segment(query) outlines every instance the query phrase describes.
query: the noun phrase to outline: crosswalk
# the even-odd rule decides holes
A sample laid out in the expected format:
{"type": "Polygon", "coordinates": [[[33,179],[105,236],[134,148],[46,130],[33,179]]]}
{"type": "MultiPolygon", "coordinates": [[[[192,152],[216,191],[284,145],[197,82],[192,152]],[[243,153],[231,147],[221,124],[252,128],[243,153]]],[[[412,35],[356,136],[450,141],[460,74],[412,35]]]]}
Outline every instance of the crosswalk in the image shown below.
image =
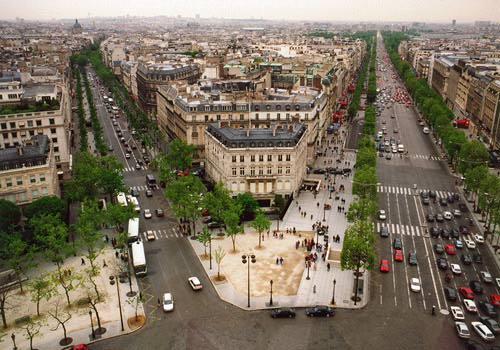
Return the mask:
{"type": "Polygon", "coordinates": [[[390,233],[393,234],[397,234],[411,236],[415,236],[419,237],[424,235],[424,229],[418,226],[406,225],[401,224],[383,223],[377,222],[376,228],[379,233],[382,227],[387,227],[390,233]]]}
{"type": "MultiPolygon", "coordinates": [[[[136,171],[136,168],[134,167],[124,167],[123,170],[125,172],[131,172],[136,171]]],[[[148,167],[146,166],[141,166],[141,170],[148,170],[148,167]]]]}
{"type": "Polygon", "coordinates": [[[133,186],[129,187],[133,190],[140,191],[146,191],[149,187],[145,185],[135,185],[137,186],[133,186]]]}
{"type": "MultiPolygon", "coordinates": [[[[174,228],[173,232],[170,232],[166,230],[150,230],[153,234],[155,236],[155,240],[162,239],[168,239],[181,238],[183,234],[178,233],[174,228]]],[[[140,234],[143,241],[147,241],[147,231],[145,231],[140,234]]]]}
{"type": "MultiPolygon", "coordinates": [[[[416,190],[411,188],[398,186],[386,186],[378,185],[377,188],[377,192],[380,193],[388,193],[406,195],[417,195],[421,193],[419,192],[426,191],[432,191],[428,189],[418,189],[416,190]]],[[[449,191],[439,191],[433,190],[438,198],[446,198],[451,195],[454,195],[454,193],[449,191]]]]}
{"type": "Polygon", "coordinates": [[[433,160],[438,161],[442,159],[438,156],[432,156],[421,154],[409,154],[410,158],[419,159],[433,160]]]}

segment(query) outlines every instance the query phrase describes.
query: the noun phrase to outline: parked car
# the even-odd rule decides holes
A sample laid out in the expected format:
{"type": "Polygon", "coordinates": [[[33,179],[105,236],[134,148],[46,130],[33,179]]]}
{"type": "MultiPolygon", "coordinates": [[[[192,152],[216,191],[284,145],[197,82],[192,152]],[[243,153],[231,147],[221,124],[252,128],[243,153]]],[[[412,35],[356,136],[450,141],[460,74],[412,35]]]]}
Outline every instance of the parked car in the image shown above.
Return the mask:
{"type": "Polygon", "coordinates": [[[440,243],[436,243],[434,246],[435,253],[440,254],[442,254],[444,252],[444,248],[442,244],[440,243]]]}
{"type": "Polygon", "coordinates": [[[487,326],[480,322],[474,321],[476,322],[471,322],[471,325],[477,334],[485,341],[493,341],[495,340],[495,336],[487,326]]]}
{"type": "Polygon", "coordinates": [[[329,317],[334,316],[335,312],[335,309],[329,306],[327,306],[319,305],[311,308],[307,308],[305,312],[307,316],[312,317],[329,317]]]}
{"type": "Polygon", "coordinates": [[[483,288],[480,282],[476,280],[470,280],[469,282],[469,286],[474,293],[477,294],[482,294],[483,292],[483,288]]]}
{"type": "Polygon", "coordinates": [[[474,262],[474,263],[478,264],[482,264],[482,258],[481,254],[477,253],[475,254],[473,254],[472,258],[474,262]]]}
{"type": "Polygon", "coordinates": [[[211,221],[213,222],[209,222],[207,225],[208,228],[212,229],[224,227],[224,225],[225,224],[221,223],[215,221],[211,221]]]}
{"type": "Polygon", "coordinates": [[[448,268],[448,263],[446,259],[442,257],[437,259],[437,264],[439,268],[439,269],[443,270],[447,270],[448,268]]]}
{"type": "Polygon", "coordinates": [[[468,328],[465,322],[455,322],[455,327],[457,331],[459,337],[462,338],[466,339],[470,338],[470,333],[468,328]]]}
{"type": "Polygon", "coordinates": [[[448,255],[454,255],[456,254],[456,250],[455,245],[451,243],[447,243],[446,245],[445,243],[445,250],[448,255]]]}
{"type": "Polygon", "coordinates": [[[500,307],[500,295],[495,293],[491,293],[490,296],[490,300],[491,304],[492,304],[497,307],[500,307]]]}
{"type": "Polygon", "coordinates": [[[483,236],[479,234],[474,234],[473,237],[476,243],[480,243],[480,244],[484,243],[484,236],[483,236]]]}
{"type": "Polygon", "coordinates": [[[453,274],[460,275],[462,273],[460,265],[456,264],[450,264],[450,268],[453,274]]]}
{"type": "Polygon", "coordinates": [[[461,260],[464,265],[468,265],[472,264],[472,259],[470,255],[468,254],[462,254],[461,256],[461,260]]]}
{"type": "Polygon", "coordinates": [[[273,309],[270,314],[272,318],[295,318],[296,314],[293,308],[277,308],[277,309],[273,309]]]}
{"type": "Polygon", "coordinates": [[[465,299],[464,298],[463,303],[465,307],[465,308],[468,312],[477,313],[477,307],[475,303],[472,299],[465,299]]]}
{"type": "Polygon", "coordinates": [[[453,301],[457,300],[458,295],[456,290],[454,288],[446,286],[446,287],[442,288],[444,289],[444,293],[447,299],[453,301]]]}
{"type": "Polygon", "coordinates": [[[500,334],[500,327],[497,321],[490,317],[484,316],[479,316],[479,321],[485,325],[495,334],[500,334]]]}
{"type": "Polygon", "coordinates": [[[493,279],[491,275],[488,271],[480,271],[480,273],[479,273],[483,282],[488,283],[492,283],[493,281],[493,279]]]}
{"type": "Polygon", "coordinates": [[[477,304],[480,310],[485,313],[488,317],[495,318],[497,317],[497,313],[494,306],[490,303],[487,301],[480,300],[482,301],[478,301],[477,304]]]}
{"type": "Polygon", "coordinates": [[[455,320],[464,320],[465,318],[464,312],[460,306],[450,306],[450,311],[452,315],[455,320]]]}

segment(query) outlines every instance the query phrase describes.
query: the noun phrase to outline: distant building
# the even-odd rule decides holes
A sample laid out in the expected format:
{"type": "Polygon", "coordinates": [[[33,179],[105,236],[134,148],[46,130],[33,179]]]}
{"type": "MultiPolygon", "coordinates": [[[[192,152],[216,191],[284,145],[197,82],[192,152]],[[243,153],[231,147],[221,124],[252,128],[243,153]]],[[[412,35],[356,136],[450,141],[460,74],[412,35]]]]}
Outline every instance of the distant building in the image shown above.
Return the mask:
{"type": "Polygon", "coordinates": [[[456,21],[454,18],[452,21],[452,26],[455,26],[456,25],[456,21]]]}
{"type": "Polygon", "coordinates": [[[279,194],[286,198],[295,197],[306,175],[307,139],[307,126],[303,123],[291,123],[275,124],[273,128],[265,129],[247,129],[229,127],[226,123],[211,123],[205,131],[206,166],[205,166],[207,177],[216,182],[222,181],[233,194],[250,193],[264,207],[272,206],[275,195],[279,194]]]}
{"type": "Polygon", "coordinates": [[[81,24],[78,21],[78,19],[76,19],[74,25],[72,27],[72,33],[75,34],[81,34],[83,31],[81,24]]]}
{"type": "Polygon", "coordinates": [[[53,150],[50,140],[46,135],[36,135],[14,148],[0,150],[0,198],[8,200],[20,205],[28,204],[37,199],[44,196],[55,195],[59,196],[60,192],[56,172],[57,172],[53,150]]]}

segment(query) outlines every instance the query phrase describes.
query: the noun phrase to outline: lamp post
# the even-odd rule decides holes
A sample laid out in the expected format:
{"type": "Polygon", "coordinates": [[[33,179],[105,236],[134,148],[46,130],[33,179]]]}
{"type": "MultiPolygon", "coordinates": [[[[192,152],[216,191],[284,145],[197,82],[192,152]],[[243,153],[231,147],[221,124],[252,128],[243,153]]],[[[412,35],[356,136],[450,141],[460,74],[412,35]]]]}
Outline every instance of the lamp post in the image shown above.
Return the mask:
{"type": "Polygon", "coordinates": [[[242,263],[245,264],[248,262],[247,267],[247,307],[250,307],[250,263],[255,263],[256,261],[255,255],[253,254],[245,254],[247,255],[242,255],[242,263]]]}
{"type": "Polygon", "coordinates": [[[310,280],[309,271],[310,271],[310,267],[309,260],[306,261],[307,273],[306,280],[310,280]]]}
{"type": "Polygon", "coordinates": [[[332,199],[332,189],[330,189],[329,194],[329,199],[332,199]]]}
{"type": "Polygon", "coordinates": [[[209,242],[209,268],[211,271],[212,267],[212,261],[211,246],[211,237],[210,235],[209,242]]]}
{"type": "Polygon", "coordinates": [[[325,222],[326,221],[325,217],[326,211],[326,204],[324,204],[323,211],[323,220],[321,221],[325,222]]]}
{"type": "Polygon", "coordinates": [[[14,345],[13,349],[16,350],[18,349],[16,345],[15,339],[16,337],[14,333],[12,333],[11,336],[11,338],[13,342],[13,347],[14,345]]]}
{"type": "Polygon", "coordinates": [[[272,291],[273,284],[273,280],[270,280],[270,300],[269,305],[272,306],[273,306],[273,300],[272,296],[273,290],[272,291]]]}
{"type": "Polygon", "coordinates": [[[335,293],[336,279],[334,279],[333,282],[333,291],[331,304],[334,305],[335,305],[335,293]]]}
{"type": "Polygon", "coordinates": [[[121,331],[124,331],[123,315],[122,313],[121,300],[119,286],[119,281],[118,276],[110,276],[110,283],[112,286],[114,282],[116,282],[117,290],[118,302],[120,318],[121,326],[121,331]],[[112,278],[113,277],[115,278],[112,278]],[[113,281],[114,280],[116,281],[113,281]]]}
{"type": "Polygon", "coordinates": [[[95,340],[95,331],[93,326],[92,311],[93,310],[89,310],[89,315],[91,323],[92,335],[92,339],[95,340]]]}

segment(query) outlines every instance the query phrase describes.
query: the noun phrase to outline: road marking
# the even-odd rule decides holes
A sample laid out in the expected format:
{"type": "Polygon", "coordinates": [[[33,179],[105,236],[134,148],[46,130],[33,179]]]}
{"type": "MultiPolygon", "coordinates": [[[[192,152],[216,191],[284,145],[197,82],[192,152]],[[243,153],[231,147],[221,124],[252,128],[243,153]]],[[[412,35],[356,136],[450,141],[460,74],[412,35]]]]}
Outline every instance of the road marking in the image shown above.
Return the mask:
{"type": "MultiPolygon", "coordinates": [[[[424,239],[424,245],[428,262],[429,265],[429,269],[431,273],[431,277],[434,288],[435,293],[439,309],[441,309],[441,305],[435,280],[434,276],[434,272],[432,267],[429,255],[429,253],[426,241],[428,240],[424,239]]],[[[430,238],[429,241],[430,243],[430,238]]]]}

